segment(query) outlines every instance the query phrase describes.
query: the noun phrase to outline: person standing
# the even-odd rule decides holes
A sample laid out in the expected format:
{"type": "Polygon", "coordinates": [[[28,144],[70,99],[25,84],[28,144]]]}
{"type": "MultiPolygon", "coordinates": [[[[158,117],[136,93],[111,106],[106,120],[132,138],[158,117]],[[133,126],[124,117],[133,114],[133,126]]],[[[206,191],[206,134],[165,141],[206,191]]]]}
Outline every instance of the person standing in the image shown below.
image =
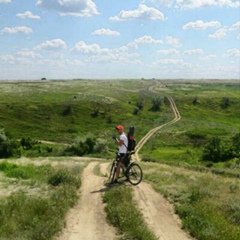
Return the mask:
{"type": "Polygon", "coordinates": [[[114,183],[118,183],[118,179],[120,172],[120,170],[122,166],[123,165],[126,158],[127,152],[128,143],[128,139],[125,133],[124,132],[124,127],[122,125],[118,125],[116,128],[118,132],[119,136],[119,138],[118,138],[115,136],[113,136],[113,138],[118,146],[118,153],[119,157],[117,166],[115,178],[114,183]]]}

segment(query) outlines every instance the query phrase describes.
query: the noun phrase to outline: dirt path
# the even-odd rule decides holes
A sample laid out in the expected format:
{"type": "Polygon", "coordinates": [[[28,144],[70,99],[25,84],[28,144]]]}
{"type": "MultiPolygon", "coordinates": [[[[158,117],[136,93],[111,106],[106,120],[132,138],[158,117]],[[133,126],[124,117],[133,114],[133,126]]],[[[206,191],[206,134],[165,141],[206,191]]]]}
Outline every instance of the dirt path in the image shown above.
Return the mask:
{"type": "Polygon", "coordinates": [[[149,227],[155,234],[159,240],[188,240],[192,239],[181,229],[181,222],[176,214],[174,214],[174,211],[171,205],[167,201],[164,197],[154,191],[150,185],[143,182],[141,184],[133,188],[134,190],[134,197],[140,210],[142,213],[149,227]]]}
{"type": "MultiPolygon", "coordinates": [[[[167,96],[168,99],[173,112],[174,116],[173,120],[170,121],[164,124],[154,128],[149,131],[138,143],[136,147],[135,154],[132,156],[134,161],[140,161],[139,152],[143,146],[152,136],[155,133],[162,128],[166,126],[172,125],[173,124],[180,120],[181,118],[180,114],[172,97],[167,96]]],[[[161,83],[156,81],[156,85],[153,85],[149,87],[149,91],[156,93],[157,92],[153,89],[161,83]]]]}
{"type": "MultiPolygon", "coordinates": [[[[80,198],[78,202],[74,208],[69,211],[66,218],[66,228],[63,229],[61,235],[55,239],[60,240],[104,240],[108,239],[110,240],[114,240],[116,235],[115,229],[107,224],[106,219],[104,208],[101,197],[103,192],[105,191],[104,184],[105,178],[97,176],[93,173],[94,167],[99,163],[95,162],[91,162],[85,169],[82,176],[82,185],[79,194],[80,194],[80,198]]],[[[106,163],[101,166],[101,172],[107,167],[106,163]]]]}
{"type": "MultiPolygon", "coordinates": [[[[106,190],[104,187],[104,178],[95,175],[93,171],[95,166],[99,163],[91,161],[84,171],[82,177],[82,186],[80,192],[80,198],[77,204],[68,214],[66,220],[66,228],[64,228],[61,235],[56,240],[95,240],[116,239],[116,230],[107,224],[104,210],[104,206],[101,199],[102,193],[106,190]]],[[[178,217],[174,213],[172,206],[159,194],[155,192],[149,184],[142,182],[140,185],[133,187],[134,191],[134,197],[141,212],[150,228],[160,240],[187,240],[191,239],[181,228],[181,223],[178,217]]],[[[180,113],[179,113],[174,101],[171,97],[168,97],[174,116],[173,120],[167,123],[150,130],[139,142],[136,148],[136,152],[134,156],[136,162],[140,160],[138,153],[143,146],[153,134],[163,127],[173,124],[181,119],[180,113]]],[[[107,172],[107,167],[109,163],[100,163],[100,170],[103,175],[107,172]]],[[[156,85],[150,86],[149,91],[155,92],[154,87],[158,87],[160,83],[156,81],[156,85]]]]}

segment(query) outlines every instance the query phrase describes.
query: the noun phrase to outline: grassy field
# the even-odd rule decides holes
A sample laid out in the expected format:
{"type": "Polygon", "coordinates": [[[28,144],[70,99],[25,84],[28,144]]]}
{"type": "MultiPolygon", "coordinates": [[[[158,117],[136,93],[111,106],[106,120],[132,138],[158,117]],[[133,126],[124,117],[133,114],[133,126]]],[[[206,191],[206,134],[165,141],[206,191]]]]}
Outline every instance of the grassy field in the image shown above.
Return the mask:
{"type": "MultiPolygon", "coordinates": [[[[181,115],[181,120],[173,125],[160,129],[143,147],[140,152],[143,161],[141,164],[144,169],[144,178],[173,203],[177,212],[183,220],[183,226],[198,240],[222,240],[222,236],[229,240],[240,240],[240,198],[240,184],[239,179],[240,159],[237,157],[223,161],[210,162],[202,160],[203,150],[212,138],[219,138],[226,146],[230,144],[234,136],[240,132],[240,82],[232,80],[221,81],[213,80],[161,80],[157,86],[154,80],[143,80],[92,80],[16,81],[0,81],[0,129],[4,130],[9,139],[16,141],[26,138],[36,141],[30,149],[21,148],[17,155],[32,157],[63,156],[69,152],[64,151],[67,147],[80,142],[89,137],[97,139],[93,151],[87,155],[108,158],[113,158],[116,147],[110,137],[116,133],[114,129],[116,125],[122,124],[127,128],[132,125],[136,128],[136,140],[140,139],[151,129],[172,120],[174,116],[165,97],[170,95],[175,102],[181,115]],[[159,111],[152,111],[153,101],[158,98],[163,102],[159,111]],[[150,87],[155,85],[155,92],[150,92],[150,87]],[[55,144],[44,142],[42,140],[55,142],[55,144]],[[143,106],[140,110],[139,103],[143,106]]],[[[20,179],[26,175],[30,185],[36,183],[43,188],[49,184],[48,179],[43,180],[40,176],[37,180],[33,178],[31,167],[18,169],[17,174],[22,174],[20,179]]],[[[27,195],[19,194],[7,197],[9,204],[16,198],[21,202],[26,201],[27,195]]],[[[110,207],[115,203],[110,194],[104,198],[110,207]]],[[[9,174],[6,167],[2,167],[1,174],[9,174]]],[[[126,201],[132,201],[129,195],[126,201]]],[[[67,212],[68,205],[62,212],[67,212]]],[[[0,209],[6,209],[8,205],[4,206],[0,209]]],[[[56,225],[54,232],[60,227],[56,225]]],[[[14,230],[15,223],[11,223],[14,230]]],[[[6,229],[10,233],[15,231],[6,229]]],[[[53,194],[49,193],[50,199],[53,194]]],[[[21,234],[31,234],[25,232],[21,234]]]]}
{"type": "Polygon", "coordinates": [[[6,196],[0,196],[0,238],[4,240],[7,239],[36,239],[40,240],[47,239],[51,239],[56,233],[60,231],[63,225],[66,212],[74,205],[78,198],[77,193],[77,189],[82,185],[79,177],[84,167],[84,162],[72,165],[69,161],[69,167],[67,168],[58,163],[58,167],[53,168],[51,165],[44,165],[36,166],[32,164],[17,164],[6,161],[0,161],[0,193],[3,193],[2,188],[6,190],[6,196]]]}

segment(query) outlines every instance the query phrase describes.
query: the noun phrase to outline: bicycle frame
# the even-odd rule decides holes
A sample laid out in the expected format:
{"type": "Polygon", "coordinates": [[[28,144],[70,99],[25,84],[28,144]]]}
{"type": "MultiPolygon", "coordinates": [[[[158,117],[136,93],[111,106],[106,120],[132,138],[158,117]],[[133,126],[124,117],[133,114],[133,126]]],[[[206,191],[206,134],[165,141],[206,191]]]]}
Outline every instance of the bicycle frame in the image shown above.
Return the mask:
{"type": "MultiPolygon", "coordinates": [[[[127,181],[131,183],[133,185],[138,185],[142,180],[143,175],[141,167],[135,162],[131,162],[131,155],[135,153],[133,152],[129,153],[128,152],[129,164],[127,167],[123,164],[121,168],[121,170],[119,178],[123,178],[125,177],[127,181]]],[[[116,153],[116,157],[113,162],[110,170],[109,181],[111,183],[113,183],[114,179],[115,179],[116,171],[119,159],[119,157],[118,153],[116,153]]]]}

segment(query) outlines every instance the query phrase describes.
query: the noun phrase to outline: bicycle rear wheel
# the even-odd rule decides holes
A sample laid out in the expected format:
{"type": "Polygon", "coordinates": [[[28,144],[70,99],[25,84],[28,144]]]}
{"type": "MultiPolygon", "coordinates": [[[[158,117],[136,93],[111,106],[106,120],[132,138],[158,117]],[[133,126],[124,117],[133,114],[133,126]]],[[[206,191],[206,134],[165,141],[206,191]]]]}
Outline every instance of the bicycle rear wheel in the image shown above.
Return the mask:
{"type": "Polygon", "coordinates": [[[143,175],[141,167],[136,163],[131,163],[127,169],[126,174],[127,180],[133,185],[137,185],[142,181],[143,175]]]}
{"type": "Polygon", "coordinates": [[[109,177],[109,183],[113,183],[114,179],[115,179],[116,169],[116,164],[114,160],[113,162],[110,170],[109,177]]]}

